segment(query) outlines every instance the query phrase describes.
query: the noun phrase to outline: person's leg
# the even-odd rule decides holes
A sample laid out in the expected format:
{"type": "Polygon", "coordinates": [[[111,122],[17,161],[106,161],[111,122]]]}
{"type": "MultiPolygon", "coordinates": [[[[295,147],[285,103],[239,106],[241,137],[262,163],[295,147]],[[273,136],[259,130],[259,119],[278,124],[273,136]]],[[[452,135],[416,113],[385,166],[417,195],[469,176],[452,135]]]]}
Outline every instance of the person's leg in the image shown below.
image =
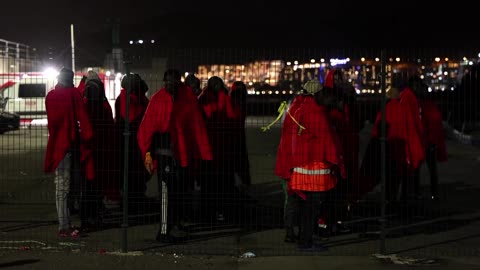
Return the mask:
{"type": "Polygon", "coordinates": [[[172,159],[171,168],[174,168],[168,173],[167,182],[168,193],[167,220],[167,230],[170,241],[175,242],[179,241],[183,239],[188,236],[182,223],[185,219],[186,207],[189,203],[189,202],[186,196],[186,186],[185,184],[186,168],[177,167],[176,162],[172,159]]]}
{"type": "Polygon", "coordinates": [[[339,178],[337,185],[332,191],[328,191],[324,193],[325,196],[333,194],[334,197],[332,201],[333,213],[332,222],[329,230],[333,233],[346,233],[350,232],[350,228],[346,227],[344,223],[347,219],[349,212],[348,206],[349,204],[348,198],[349,188],[349,182],[352,179],[343,179],[339,178]]]}
{"type": "Polygon", "coordinates": [[[171,218],[170,219],[169,225],[174,226],[180,226],[186,217],[186,210],[190,203],[188,199],[186,187],[187,175],[186,170],[188,169],[179,167],[168,177],[168,181],[167,185],[169,190],[169,201],[168,214],[171,218]]]}
{"type": "MultiPolygon", "coordinates": [[[[414,171],[413,180],[413,192],[416,199],[420,199],[421,198],[420,185],[420,168],[419,168],[414,171]]],[[[404,191],[408,192],[407,190],[404,191]]]]}
{"type": "Polygon", "coordinates": [[[172,177],[171,170],[171,157],[160,155],[156,156],[157,164],[157,169],[158,189],[160,201],[160,211],[159,230],[156,239],[160,241],[166,240],[168,234],[171,229],[171,226],[169,226],[170,221],[170,217],[168,211],[169,206],[170,208],[170,190],[167,184],[171,182],[168,178],[172,177]]]}
{"type": "Polygon", "coordinates": [[[203,172],[201,188],[202,198],[202,207],[204,210],[204,215],[205,221],[209,223],[214,222],[223,221],[226,207],[226,196],[224,187],[225,187],[224,175],[218,165],[211,162],[204,162],[205,169],[203,172]]]}
{"type": "Polygon", "coordinates": [[[286,233],[284,242],[295,242],[296,238],[294,232],[294,227],[299,225],[298,223],[299,207],[301,198],[294,194],[290,194],[292,195],[287,195],[287,199],[285,207],[285,213],[284,218],[286,233]]]}
{"type": "Polygon", "coordinates": [[[301,199],[300,208],[300,220],[301,228],[299,236],[299,247],[303,249],[308,249],[313,247],[313,229],[314,223],[316,223],[314,219],[319,211],[320,205],[325,198],[323,192],[304,192],[306,196],[306,200],[301,199]]]}
{"type": "Polygon", "coordinates": [[[92,180],[88,180],[84,179],[85,183],[85,190],[86,204],[85,219],[83,220],[85,229],[90,230],[94,230],[98,229],[101,225],[100,216],[102,202],[102,198],[101,185],[100,181],[103,181],[103,179],[97,179],[92,180]]]}
{"type": "Polygon", "coordinates": [[[216,210],[215,208],[216,204],[215,201],[217,194],[217,184],[216,175],[213,170],[213,166],[212,161],[201,161],[200,166],[200,171],[199,176],[200,182],[201,196],[201,210],[200,221],[210,223],[213,221],[216,210]]]}
{"type": "Polygon", "coordinates": [[[430,178],[430,185],[431,195],[432,199],[438,199],[438,181],[439,175],[438,177],[437,156],[437,150],[435,145],[431,145],[427,150],[426,157],[426,162],[429,170],[430,178]]]}
{"type": "MultiPolygon", "coordinates": [[[[397,202],[398,198],[399,189],[400,189],[401,179],[398,168],[396,167],[399,165],[395,164],[395,161],[387,158],[386,161],[385,184],[386,200],[391,203],[396,202],[397,202]]],[[[379,170],[379,175],[380,173],[380,168],[379,170]]]]}
{"type": "Polygon", "coordinates": [[[158,173],[158,188],[160,203],[160,210],[159,229],[156,238],[158,241],[162,241],[167,235],[167,213],[168,197],[168,193],[167,188],[165,182],[161,179],[165,179],[161,177],[162,173],[158,173]]]}
{"type": "Polygon", "coordinates": [[[60,163],[55,171],[55,175],[54,180],[56,187],[56,204],[59,227],[59,230],[68,230],[70,226],[70,222],[69,209],[67,201],[70,188],[70,183],[71,171],[70,173],[71,165],[71,154],[68,153],[60,163]]]}

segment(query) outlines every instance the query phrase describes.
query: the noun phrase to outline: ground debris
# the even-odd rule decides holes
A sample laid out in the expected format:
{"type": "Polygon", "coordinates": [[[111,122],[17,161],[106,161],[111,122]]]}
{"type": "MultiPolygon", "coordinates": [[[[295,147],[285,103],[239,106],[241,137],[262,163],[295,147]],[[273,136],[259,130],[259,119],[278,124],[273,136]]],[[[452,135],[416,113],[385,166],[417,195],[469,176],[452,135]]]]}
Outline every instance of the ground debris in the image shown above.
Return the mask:
{"type": "Polygon", "coordinates": [[[375,258],[380,260],[384,262],[396,264],[407,265],[434,265],[438,264],[437,260],[429,258],[416,258],[404,256],[400,256],[396,254],[383,255],[381,254],[373,254],[372,256],[375,258]]]}

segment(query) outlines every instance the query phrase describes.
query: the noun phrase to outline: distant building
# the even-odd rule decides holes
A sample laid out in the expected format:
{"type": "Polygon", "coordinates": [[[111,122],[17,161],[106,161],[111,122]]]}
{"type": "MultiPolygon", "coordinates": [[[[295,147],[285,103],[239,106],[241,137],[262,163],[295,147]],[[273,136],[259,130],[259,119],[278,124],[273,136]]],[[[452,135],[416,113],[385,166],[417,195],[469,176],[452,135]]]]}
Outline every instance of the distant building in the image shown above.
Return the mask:
{"type": "Polygon", "coordinates": [[[37,57],[36,49],[24,44],[16,42],[0,39],[0,73],[14,73],[25,72],[38,71],[39,67],[39,61],[37,57]]]}

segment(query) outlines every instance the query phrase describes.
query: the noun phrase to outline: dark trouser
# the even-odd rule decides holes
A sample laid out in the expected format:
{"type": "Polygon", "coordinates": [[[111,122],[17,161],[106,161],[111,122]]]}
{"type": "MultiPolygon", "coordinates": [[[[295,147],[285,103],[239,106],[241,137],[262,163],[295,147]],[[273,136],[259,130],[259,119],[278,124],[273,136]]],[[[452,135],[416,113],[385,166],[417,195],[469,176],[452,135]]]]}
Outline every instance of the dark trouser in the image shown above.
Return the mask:
{"type": "Polygon", "coordinates": [[[299,244],[309,246],[313,243],[313,234],[314,224],[316,224],[315,219],[318,215],[322,201],[325,201],[327,196],[325,192],[305,192],[306,196],[306,200],[301,199],[300,204],[300,209],[299,213],[300,215],[299,240],[299,244]]]}
{"type": "Polygon", "coordinates": [[[162,199],[160,215],[160,228],[163,233],[168,234],[173,227],[180,224],[180,223],[185,217],[186,209],[190,201],[185,188],[186,179],[185,178],[187,169],[179,167],[173,157],[169,156],[159,155],[157,158],[158,166],[157,170],[158,182],[158,190],[162,199]],[[162,182],[165,183],[167,190],[164,190],[162,182]],[[164,196],[168,197],[165,201],[164,196]],[[164,202],[166,201],[166,208],[164,202]]]}
{"type": "Polygon", "coordinates": [[[336,186],[333,189],[326,192],[327,197],[327,201],[321,209],[324,209],[325,215],[324,217],[328,226],[330,229],[340,221],[342,222],[346,221],[348,214],[348,196],[349,180],[338,177],[338,181],[336,186]]]}
{"type": "MultiPolygon", "coordinates": [[[[405,201],[407,198],[407,194],[411,192],[412,184],[414,180],[412,176],[406,168],[402,169],[399,169],[398,161],[394,160],[386,159],[386,176],[385,185],[386,195],[386,199],[391,202],[398,201],[399,192],[401,189],[400,200],[405,201]]],[[[417,170],[413,173],[415,174],[417,170]]]]}
{"type": "Polygon", "coordinates": [[[237,215],[235,207],[236,193],[234,189],[234,179],[233,172],[227,169],[212,163],[213,162],[203,162],[202,169],[203,172],[201,182],[201,192],[202,216],[207,219],[206,221],[212,221],[217,214],[223,214],[226,218],[233,219],[238,216],[237,215]]]}
{"type": "Polygon", "coordinates": [[[295,194],[289,194],[287,198],[286,206],[285,207],[284,224],[287,231],[289,230],[293,230],[294,226],[299,226],[299,207],[301,198],[299,197],[295,194]]]}
{"type": "Polygon", "coordinates": [[[90,226],[96,226],[101,225],[99,219],[99,213],[101,209],[101,191],[99,188],[98,179],[91,180],[87,180],[84,178],[82,179],[81,196],[80,216],[81,222],[81,227],[90,226]]]}
{"type": "Polygon", "coordinates": [[[287,203],[285,219],[286,226],[292,225],[293,226],[295,225],[297,217],[299,222],[299,245],[312,245],[313,239],[313,234],[315,219],[318,215],[322,201],[326,201],[326,192],[308,192],[304,191],[303,193],[307,196],[305,200],[295,194],[289,195],[287,203]]]}
{"type": "MultiPolygon", "coordinates": [[[[436,197],[437,195],[438,197],[438,178],[437,155],[437,150],[435,145],[430,145],[426,150],[426,161],[429,172],[430,178],[430,187],[431,195],[436,197]]],[[[420,195],[420,171],[419,169],[415,171],[414,187],[415,189],[414,191],[416,195],[420,195]]]]}

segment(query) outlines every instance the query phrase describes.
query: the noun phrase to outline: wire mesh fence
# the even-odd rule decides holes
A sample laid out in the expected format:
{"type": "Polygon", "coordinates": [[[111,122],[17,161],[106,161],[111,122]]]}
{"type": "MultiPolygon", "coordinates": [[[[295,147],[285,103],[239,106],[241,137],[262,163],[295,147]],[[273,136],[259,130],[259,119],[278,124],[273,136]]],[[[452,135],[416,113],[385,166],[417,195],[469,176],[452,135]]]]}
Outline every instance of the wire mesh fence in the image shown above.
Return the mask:
{"type": "Polygon", "coordinates": [[[158,48],[154,42],[144,42],[108,53],[103,67],[76,67],[76,72],[45,67],[38,61],[9,55],[0,59],[4,72],[0,74],[1,105],[0,206],[0,249],[14,249],[24,247],[47,249],[113,250],[199,254],[243,254],[250,251],[258,255],[360,255],[376,253],[478,254],[478,248],[469,241],[478,235],[477,185],[475,171],[478,160],[478,50],[376,49],[240,49],[158,48]]]}

